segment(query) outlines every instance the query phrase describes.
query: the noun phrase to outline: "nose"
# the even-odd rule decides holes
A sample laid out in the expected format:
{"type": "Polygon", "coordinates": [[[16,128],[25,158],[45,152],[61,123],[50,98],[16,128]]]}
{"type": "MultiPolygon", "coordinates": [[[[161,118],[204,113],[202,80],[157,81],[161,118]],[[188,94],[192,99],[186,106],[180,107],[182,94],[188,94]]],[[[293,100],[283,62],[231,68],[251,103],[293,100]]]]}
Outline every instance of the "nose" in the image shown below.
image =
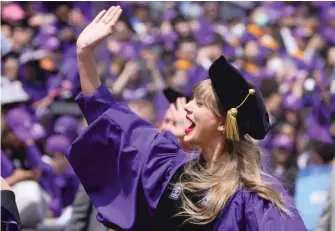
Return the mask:
{"type": "Polygon", "coordinates": [[[192,113],[192,109],[191,102],[193,101],[189,101],[184,107],[184,110],[188,113],[186,114],[191,114],[192,113]]]}

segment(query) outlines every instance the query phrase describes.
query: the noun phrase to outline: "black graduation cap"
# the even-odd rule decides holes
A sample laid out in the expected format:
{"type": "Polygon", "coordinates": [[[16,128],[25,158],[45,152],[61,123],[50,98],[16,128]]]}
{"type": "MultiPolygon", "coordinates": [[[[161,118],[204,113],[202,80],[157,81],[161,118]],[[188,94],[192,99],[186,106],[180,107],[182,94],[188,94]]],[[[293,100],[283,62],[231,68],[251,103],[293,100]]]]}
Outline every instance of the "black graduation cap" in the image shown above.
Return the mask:
{"type": "Polygon", "coordinates": [[[190,101],[190,98],[186,96],[180,92],[170,87],[168,87],[163,90],[165,96],[169,102],[170,103],[175,103],[177,99],[177,98],[181,98],[182,97],[186,98],[187,102],[190,101]]]}
{"type": "Polygon", "coordinates": [[[227,139],[234,141],[235,140],[239,140],[240,135],[248,134],[255,139],[263,139],[270,128],[269,116],[268,115],[263,97],[260,91],[256,87],[245,80],[241,73],[226,60],[225,57],[221,56],[211,66],[209,70],[209,76],[212,82],[212,85],[220,104],[220,109],[222,116],[226,117],[226,131],[227,139]]]}

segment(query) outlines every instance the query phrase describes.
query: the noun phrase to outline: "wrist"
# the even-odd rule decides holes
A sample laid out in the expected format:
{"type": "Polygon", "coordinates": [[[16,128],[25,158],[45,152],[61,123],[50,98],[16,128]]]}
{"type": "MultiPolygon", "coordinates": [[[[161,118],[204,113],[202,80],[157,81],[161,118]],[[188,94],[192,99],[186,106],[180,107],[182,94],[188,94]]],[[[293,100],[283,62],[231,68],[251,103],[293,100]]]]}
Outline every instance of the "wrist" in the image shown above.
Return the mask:
{"type": "Polygon", "coordinates": [[[93,49],[89,48],[82,47],[77,45],[76,50],[78,58],[83,58],[88,56],[86,55],[93,55],[94,51],[93,49]]]}

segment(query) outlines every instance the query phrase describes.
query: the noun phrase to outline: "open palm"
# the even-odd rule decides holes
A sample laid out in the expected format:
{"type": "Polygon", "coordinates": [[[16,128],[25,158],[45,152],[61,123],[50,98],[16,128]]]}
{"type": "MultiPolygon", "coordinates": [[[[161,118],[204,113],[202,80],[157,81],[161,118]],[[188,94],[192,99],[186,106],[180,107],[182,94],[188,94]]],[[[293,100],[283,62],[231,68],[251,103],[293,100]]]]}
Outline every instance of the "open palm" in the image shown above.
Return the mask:
{"type": "Polygon", "coordinates": [[[90,50],[92,51],[108,37],[113,31],[113,27],[119,18],[123,10],[118,6],[113,6],[107,10],[109,11],[104,10],[99,13],[95,18],[82,32],[79,36],[77,40],[77,48],[83,50],[90,50]]]}

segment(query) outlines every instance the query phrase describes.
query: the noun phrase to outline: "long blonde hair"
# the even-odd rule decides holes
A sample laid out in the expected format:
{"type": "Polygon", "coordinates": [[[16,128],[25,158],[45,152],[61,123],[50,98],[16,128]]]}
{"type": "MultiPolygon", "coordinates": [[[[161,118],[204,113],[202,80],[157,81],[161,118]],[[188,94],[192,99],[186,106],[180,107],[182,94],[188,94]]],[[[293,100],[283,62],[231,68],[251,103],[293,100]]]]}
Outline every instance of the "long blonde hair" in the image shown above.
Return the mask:
{"type": "MultiPolygon", "coordinates": [[[[222,153],[216,157],[213,163],[207,167],[200,164],[199,160],[192,161],[185,165],[185,170],[178,183],[183,188],[181,211],[178,215],[186,216],[188,221],[195,224],[206,224],[214,220],[222,210],[238,188],[243,187],[255,193],[260,197],[271,202],[281,211],[287,214],[292,215],[286,204],[281,194],[272,188],[271,185],[262,180],[261,175],[267,175],[260,170],[260,153],[257,147],[247,137],[241,137],[240,141],[233,142],[233,149],[228,151],[228,147],[226,144],[222,153]],[[205,205],[189,198],[186,194],[196,192],[201,194],[201,200],[206,200],[205,205]]],[[[221,117],[219,112],[219,108],[216,102],[215,92],[213,92],[210,80],[204,80],[196,85],[194,89],[194,95],[196,99],[200,99],[205,105],[217,115],[221,117]]]]}

